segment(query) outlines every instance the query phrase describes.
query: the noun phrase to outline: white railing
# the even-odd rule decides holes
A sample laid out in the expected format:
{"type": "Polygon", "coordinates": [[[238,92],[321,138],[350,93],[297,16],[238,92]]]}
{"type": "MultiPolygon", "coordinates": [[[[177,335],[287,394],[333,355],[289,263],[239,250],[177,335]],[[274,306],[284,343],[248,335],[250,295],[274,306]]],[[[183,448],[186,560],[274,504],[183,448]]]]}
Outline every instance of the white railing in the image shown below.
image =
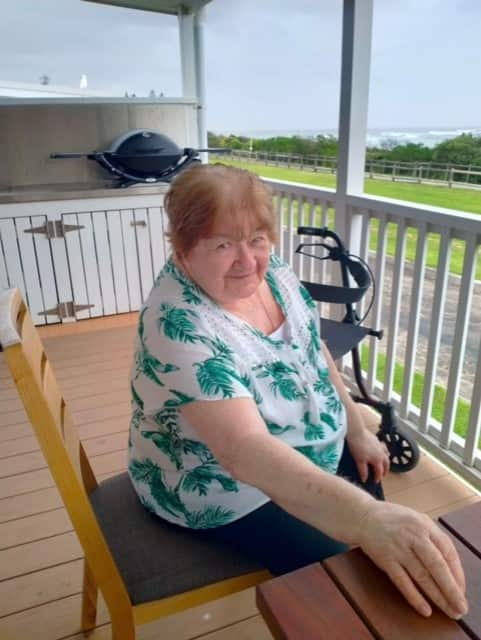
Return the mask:
{"type": "MultiPolygon", "coordinates": [[[[384,331],[384,339],[369,338],[362,346],[366,385],[369,391],[393,403],[398,413],[398,424],[413,435],[427,449],[476,486],[481,489],[481,453],[479,446],[481,427],[481,283],[476,281],[476,270],[480,271],[481,217],[465,213],[366,196],[348,196],[347,220],[361,219],[360,256],[370,262],[378,288],[375,302],[364,324],[384,331]]],[[[301,240],[296,231],[297,225],[335,225],[336,196],[335,191],[268,180],[274,191],[277,208],[280,240],[277,249],[280,256],[291,264],[302,279],[325,282],[327,264],[296,255],[295,248],[301,240]]],[[[362,316],[369,300],[364,299],[357,312],[362,316]]],[[[348,375],[351,370],[347,361],[344,368],[348,375]]]]}

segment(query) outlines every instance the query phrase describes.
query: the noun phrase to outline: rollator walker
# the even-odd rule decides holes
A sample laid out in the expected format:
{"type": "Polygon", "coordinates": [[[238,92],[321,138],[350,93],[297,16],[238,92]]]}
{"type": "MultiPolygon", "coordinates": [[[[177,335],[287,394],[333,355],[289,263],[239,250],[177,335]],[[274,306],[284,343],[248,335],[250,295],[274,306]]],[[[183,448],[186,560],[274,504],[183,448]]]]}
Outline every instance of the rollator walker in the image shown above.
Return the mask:
{"type": "Polygon", "coordinates": [[[321,336],[335,360],[351,352],[352,367],[359,394],[351,394],[354,401],[371,407],[379,413],[381,418],[380,427],[376,435],[388,448],[390,459],[390,467],[392,472],[405,472],[414,468],[418,463],[420,454],[418,445],[414,439],[396,426],[396,418],[394,408],[391,402],[384,402],[370,395],[363,380],[359,347],[359,343],[368,335],[382,340],[383,331],[366,327],[362,325],[374,303],[376,292],[374,276],[368,264],[358,256],[352,255],[346,248],[338,235],[326,227],[301,226],[296,230],[299,235],[322,239],[318,241],[298,244],[296,253],[318,260],[328,260],[339,263],[342,286],[329,285],[304,281],[302,283],[315,301],[345,305],[346,314],[341,322],[321,317],[320,322],[321,336]],[[367,309],[362,318],[357,314],[355,305],[362,299],[372,285],[372,297],[367,309]],[[325,255],[316,255],[315,251],[320,249],[325,250],[325,255]],[[350,275],[357,286],[351,286],[350,275]],[[322,242],[328,239],[332,242],[322,242]]]}

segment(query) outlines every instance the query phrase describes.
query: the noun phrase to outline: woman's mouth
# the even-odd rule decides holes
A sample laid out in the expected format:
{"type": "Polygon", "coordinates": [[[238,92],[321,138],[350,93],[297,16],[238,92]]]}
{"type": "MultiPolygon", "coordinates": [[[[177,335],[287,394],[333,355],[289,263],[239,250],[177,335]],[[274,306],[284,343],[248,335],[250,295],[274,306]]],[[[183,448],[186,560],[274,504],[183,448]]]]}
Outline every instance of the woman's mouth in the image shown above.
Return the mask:
{"type": "Polygon", "coordinates": [[[241,274],[233,274],[229,277],[236,279],[244,279],[252,276],[256,273],[254,272],[249,272],[251,273],[241,274]]]}

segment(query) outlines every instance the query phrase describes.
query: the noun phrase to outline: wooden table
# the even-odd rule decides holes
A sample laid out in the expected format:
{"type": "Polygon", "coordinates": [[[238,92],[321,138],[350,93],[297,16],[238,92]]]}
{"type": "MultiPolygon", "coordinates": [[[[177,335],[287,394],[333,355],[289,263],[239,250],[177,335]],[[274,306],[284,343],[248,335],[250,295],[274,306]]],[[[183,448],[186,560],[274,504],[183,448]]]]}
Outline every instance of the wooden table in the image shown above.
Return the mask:
{"type": "Polygon", "coordinates": [[[461,621],[453,621],[435,607],[431,617],[426,619],[416,613],[405,601],[386,575],[381,571],[358,549],[327,559],[323,564],[317,563],[271,580],[256,587],[257,605],[275,639],[324,640],[365,640],[373,638],[391,640],[454,640],[481,639],[481,501],[440,518],[439,523],[452,538],[459,553],[465,570],[470,611],[461,621]]]}

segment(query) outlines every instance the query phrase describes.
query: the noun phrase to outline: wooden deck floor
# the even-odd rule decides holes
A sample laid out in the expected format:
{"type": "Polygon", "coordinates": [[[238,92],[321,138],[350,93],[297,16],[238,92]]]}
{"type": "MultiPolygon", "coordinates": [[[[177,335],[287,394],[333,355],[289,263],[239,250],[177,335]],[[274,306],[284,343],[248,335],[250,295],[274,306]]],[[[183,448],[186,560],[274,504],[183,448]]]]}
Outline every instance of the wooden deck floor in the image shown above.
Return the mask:
{"type": "MultiPolygon", "coordinates": [[[[82,552],[9,376],[2,354],[0,354],[0,636],[3,640],[43,640],[80,639],[79,624],[82,552]]],[[[101,479],[125,470],[128,422],[130,410],[127,377],[132,351],[135,316],[127,315],[110,320],[105,319],[69,325],[48,327],[41,330],[46,347],[96,473],[101,479]]],[[[195,638],[218,640],[263,640],[271,637],[255,606],[253,588],[241,593],[140,628],[139,640],[184,640],[195,638]]],[[[423,453],[420,465],[410,473],[388,476],[385,487],[388,498],[435,516],[480,499],[478,494],[423,453]]],[[[111,637],[107,611],[101,606],[98,628],[88,636],[93,640],[106,640],[111,637]]]]}

